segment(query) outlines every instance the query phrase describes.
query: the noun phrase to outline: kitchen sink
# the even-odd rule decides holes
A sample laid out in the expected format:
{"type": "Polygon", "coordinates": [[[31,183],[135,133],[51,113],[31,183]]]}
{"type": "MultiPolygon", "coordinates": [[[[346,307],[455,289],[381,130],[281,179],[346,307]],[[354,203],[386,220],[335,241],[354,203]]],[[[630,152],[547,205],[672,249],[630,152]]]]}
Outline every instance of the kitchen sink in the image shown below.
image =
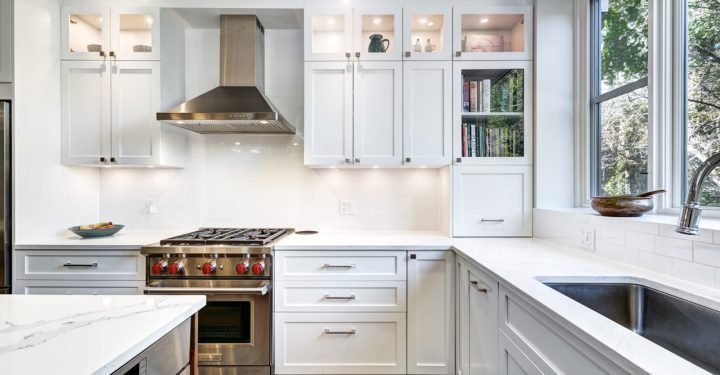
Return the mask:
{"type": "Polygon", "coordinates": [[[720,312],[647,286],[631,283],[587,283],[565,282],[543,282],[548,286],[634,332],[712,373],[720,375],[720,312]]]}

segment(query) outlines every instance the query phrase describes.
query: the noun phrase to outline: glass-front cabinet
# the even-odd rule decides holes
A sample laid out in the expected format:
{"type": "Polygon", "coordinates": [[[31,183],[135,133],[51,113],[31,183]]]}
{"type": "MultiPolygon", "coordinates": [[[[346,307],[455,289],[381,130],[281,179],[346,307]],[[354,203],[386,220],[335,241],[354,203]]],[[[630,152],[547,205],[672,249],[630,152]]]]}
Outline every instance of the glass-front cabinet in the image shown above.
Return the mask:
{"type": "Polygon", "coordinates": [[[459,62],[454,64],[454,86],[458,100],[454,102],[453,138],[454,142],[454,160],[456,165],[529,165],[531,152],[531,122],[530,105],[531,63],[523,61],[488,61],[484,62],[459,62]]]}
{"type": "Polygon", "coordinates": [[[452,19],[450,7],[413,7],[404,8],[403,33],[403,58],[407,60],[452,60],[452,19]]]}
{"type": "Polygon", "coordinates": [[[401,60],[402,42],[402,8],[396,7],[363,7],[354,9],[354,21],[355,31],[354,35],[355,57],[359,60],[401,60]]]}
{"type": "Polygon", "coordinates": [[[505,6],[501,7],[476,7],[470,8],[454,7],[454,20],[453,47],[455,60],[530,60],[532,48],[532,6],[505,6]]]}
{"type": "Polygon", "coordinates": [[[67,60],[103,60],[109,58],[120,60],[160,60],[159,8],[111,8],[99,6],[64,6],[62,13],[62,59],[67,60]]]}
{"type": "Polygon", "coordinates": [[[305,42],[304,44],[306,61],[340,61],[348,59],[352,56],[353,51],[353,20],[351,8],[337,8],[323,7],[321,8],[309,8],[305,9],[305,42]]]}

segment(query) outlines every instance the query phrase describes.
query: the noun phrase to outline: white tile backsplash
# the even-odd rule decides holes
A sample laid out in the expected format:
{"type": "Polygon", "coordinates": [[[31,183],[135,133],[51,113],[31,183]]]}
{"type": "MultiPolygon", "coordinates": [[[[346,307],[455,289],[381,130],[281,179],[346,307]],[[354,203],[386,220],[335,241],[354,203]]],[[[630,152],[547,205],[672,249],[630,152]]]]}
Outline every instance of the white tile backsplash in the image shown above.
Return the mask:
{"type": "Polygon", "coordinates": [[[534,236],[539,237],[584,251],[590,251],[580,246],[580,230],[596,230],[596,239],[595,254],[626,263],[639,266],[653,271],[678,277],[688,281],[720,289],[720,231],[703,229],[699,236],[689,236],[676,233],[670,219],[663,217],[658,219],[661,223],[652,222],[645,218],[614,218],[602,217],[587,210],[566,210],[534,209],[534,236]]]}

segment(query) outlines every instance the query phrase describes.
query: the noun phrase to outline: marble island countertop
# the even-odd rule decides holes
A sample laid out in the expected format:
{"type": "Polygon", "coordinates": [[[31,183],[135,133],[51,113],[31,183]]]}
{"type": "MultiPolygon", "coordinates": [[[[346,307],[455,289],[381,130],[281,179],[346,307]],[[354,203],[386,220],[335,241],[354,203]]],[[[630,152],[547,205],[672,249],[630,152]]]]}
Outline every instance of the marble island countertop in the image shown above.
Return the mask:
{"type": "Polygon", "coordinates": [[[720,291],[594,255],[588,252],[571,249],[537,238],[450,238],[440,233],[430,232],[336,232],[305,236],[291,235],[276,246],[277,251],[310,250],[360,250],[364,249],[387,250],[438,250],[451,249],[497,279],[512,292],[521,294],[552,319],[593,346],[607,357],[636,373],[665,374],[708,374],[704,370],[546,286],[541,281],[571,281],[598,282],[619,281],[644,284],[695,302],[720,310],[720,291]]]}
{"type": "Polygon", "coordinates": [[[202,308],[205,304],[205,296],[58,296],[36,295],[0,295],[0,373],[19,375],[52,374],[56,375],[99,374],[108,374],[113,372],[202,308]]]}

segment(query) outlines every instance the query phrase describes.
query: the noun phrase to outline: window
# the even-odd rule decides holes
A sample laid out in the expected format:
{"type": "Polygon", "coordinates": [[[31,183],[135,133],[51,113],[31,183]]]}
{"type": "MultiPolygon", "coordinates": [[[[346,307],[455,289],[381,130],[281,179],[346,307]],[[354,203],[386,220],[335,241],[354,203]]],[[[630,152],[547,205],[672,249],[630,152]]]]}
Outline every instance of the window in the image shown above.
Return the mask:
{"type": "MultiPolygon", "coordinates": [[[[687,0],[685,6],[685,66],[683,70],[685,75],[685,85],[683,102],[684,116],[683,136],[684,154],[684,164],[681,172],[684,192],[684,196],[689,182],[698,166],[709,157],[720,151],[720,21],[720,0],[687,0]]],[[[702,189],[701,205],[720,207],[720,173],[716,170],[706,179],[702,189]]]]}
{"type": "Polygon", "coordinates": [[[648,191],[648,0],[591,0],[591,56],[590,113],[591,195],[620,195],[648,191]]]}

